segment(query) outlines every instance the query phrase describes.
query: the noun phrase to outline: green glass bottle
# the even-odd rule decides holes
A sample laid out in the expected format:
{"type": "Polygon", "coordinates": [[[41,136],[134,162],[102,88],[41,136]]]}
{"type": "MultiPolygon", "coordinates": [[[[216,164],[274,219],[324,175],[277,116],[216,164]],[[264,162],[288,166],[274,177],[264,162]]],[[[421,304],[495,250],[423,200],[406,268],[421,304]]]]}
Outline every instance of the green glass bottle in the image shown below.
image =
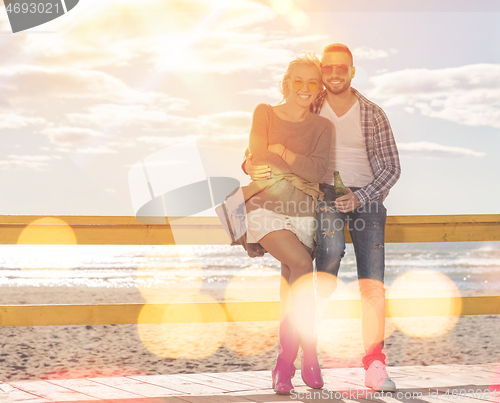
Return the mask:
{"type": "Polygon", "coordinates": [[[334,180],[335,194],[336,198],[346,195],[347,193],[346,189],[341,179],[339,171],[334,171],[334,180]]]}

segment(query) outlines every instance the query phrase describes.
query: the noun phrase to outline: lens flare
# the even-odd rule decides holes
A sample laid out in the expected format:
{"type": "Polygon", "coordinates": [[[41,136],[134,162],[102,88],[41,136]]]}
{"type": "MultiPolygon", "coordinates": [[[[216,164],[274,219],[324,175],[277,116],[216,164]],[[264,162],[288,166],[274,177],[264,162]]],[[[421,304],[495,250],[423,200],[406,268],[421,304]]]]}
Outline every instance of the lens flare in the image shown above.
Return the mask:
{"type": "Polygon", "coordinates": [[[183,253],[179,253],[177,249],[170,248],[166,251],[162,250],[153,249],[146,254],[142,263],[138,266],[136,280],[140,293],[148,303],[167,303],[173,301],[182,301],[183,298],[190,300],[200,292],[203,280],[203,273],[202,268],[196,257],[190,254],[183,253]]]}
{"type": "Polygon", "coordinates": [[[52,217],[45,217],[36,220],[29,224],[21,233],[17,242],[18,244],[43,245],[48,245],[52,244],[61,245],[76,245],[77,243],[76,235],[70,226],[64,221],[58,218],[52,217]]]}
{"type": "Polygon", "coordinates": [[[307,14],[301,11],[295,11],[287,13],[287,18],[289,23],[294,27],[298,29],[302,29],[307,28],[310,24],[310,20],[307,14]]]}
{"type": "MultiPolygon", "coordinates": [[[[266,352],[276,344],[279,323],[275,321],[248,321],[244,319],[251,316],[255,308],[251,306],[228,304],[226,308],[230,319],[234,321],[228,325],[226,341],[225,346],[238,354],[247,355],[257,355],[266,352]]],[[[231,279],[226,288],[225,295],[225,302],[263,302],[280,300],[280,273],[266,266],[250,266],[240,271],[231,279]]]]}
{"type": "MultiPolygon", "coordinates": [[[[320,348],[326,355],[325,362],[335,362],[363,356],[365,352],[363,341],[362,324],[362,320],[360,317],[360,302],[361,298],[360,287],[373,288],[373,280],[365,281],[367,280],[354,281],[348,284],[343,283],[341,280],[337,279],[337,289],[333,295],[331,304],[341,306],[343,318],[337,319],[324,319],[321,323],[318,329],[318,344],[320,348]],[[348,301],[354,301],[351,303],[345,304],[348,301]]],[[[377,322],[377,316],[372,312],[374,308],[368,300],[363,309],[364,319],[372,331],[368,335],[374,335],[375,340],[366,340],[369,345],[380,341],[389,337],[395,329],[393,321],[385,319],[385,332],[378,336],[377,328],[381,328],[381,324],[377,322]]],[[[328,317],[328,313],[324,316],[328,317]]]]}
{"type": "Polygon", "coordinates": [[[53,217],[44,217],[34,221],[25,227],[18,238],[16,250],[23,263],[22,270],[29,270],[33,273],[30,277],[64,277],[71,269],[75,267],[79,252],[76,235],[71,227],[64,220],[53,217]],[[45,273],[35,273],[41,270],[45,273]],[[47,272],[47,270],[53,270],[53,272],[47,272]]]}
{"type": "Polygon", "coordinates": [[[446,333],[452,329],[458,321],[461,310],[460,294],[454,282],[442,273],[427,271],[410,271],[399,276],[388,290],[388,310],[397,328],[404,333],[412,337],[421,338],[430,338],[437,337],[446,333]],[[407,305],[404,300],[409,298],[418,299],[418,305],[413,304],[407,305]],[[409,312],[416,311],[415,317],[408,317],[409,312]]]}
{"type": "Polygon", "coordinates": [[[275,347],[278,339],[278,330],[279,326],[278,322],[232,322],[228,324],[225,346],[232,351],[238,354],[252,356],[263,354],[275,347]]]}
{"type": "MultiPolygon", "coordinates": [[[[324,319],[321,323],[318,329],[318,347],[328,356],[347,358],[357,357],[363,355],[364,351],[363,347],[361,329],[361,320],[358,318],[350,318],[346,319],[324,319]]],[[[359,300],[359,292],[357,289],[357,282],[353,282],[347,285],[337,278],[337,288],[333,296],[332,300],[359,300]]],[[[347,308],[349,312],[344,312],[349,316],[357,316],[359,313],[355,306],[349,305],[347,308]]]]}
{"type": "Polygon", "coordinates": [[[285,13],[289,12],[292,8],[293,5],[291,0],[272,0],[271,3],[272,7],[274,8],[277,13],[285,13]]]}
{"type": "Polygon", "coordinates": [[[138,332],[143,345],[152,353],[164,358],[175,358],[198,359],[207,357],[216,352],[226,338],[227,320],[226,315],[221,305],[216,302],[213,298],[205,294],[200,293],[195,296],[185,297],[177,303],[168,304],[161,309],[152,305],[145,305],[138,318],[138,332]],[[170,323],[173,317],[183,319],[190,323],[170,323]],[[212,304],[209,313],[204,304],[212,304]]]}

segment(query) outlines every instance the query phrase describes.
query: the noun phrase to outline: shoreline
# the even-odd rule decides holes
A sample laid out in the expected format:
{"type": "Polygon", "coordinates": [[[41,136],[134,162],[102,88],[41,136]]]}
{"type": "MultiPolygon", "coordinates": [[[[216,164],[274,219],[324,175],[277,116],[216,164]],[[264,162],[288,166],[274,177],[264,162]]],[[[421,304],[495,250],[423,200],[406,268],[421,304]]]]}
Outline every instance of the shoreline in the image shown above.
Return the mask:
{"type": "MultiPolygon", "coordinates": [[[[175,288],[166,286],[162,288],[150,288],[145,292],[141,292],[138,287],[117,287],[61,286],[0,286],[0,305],[45,305],[80,304],[84,305],[99,304],[118,304],[135,303],[140,304],[148,302],[152,303],[171,302],[175,300],[182,303],[182,297],[187,295],[186,301],[193,302],[192,296],[199,292],[210,296],[218,302],[224,302],[226,289],[205,287],[197,288],[175,288]]],[[[459,290],[461,297],[487,296],[500,296],[500,290],[459,290]]],[[[263,288],[264,292],[261,299],[251,298],[256,301],[279,300],[276,290],[267,293],[263,288]]],[[[236,294],[232,293],[232,297],[236,294]]]]}

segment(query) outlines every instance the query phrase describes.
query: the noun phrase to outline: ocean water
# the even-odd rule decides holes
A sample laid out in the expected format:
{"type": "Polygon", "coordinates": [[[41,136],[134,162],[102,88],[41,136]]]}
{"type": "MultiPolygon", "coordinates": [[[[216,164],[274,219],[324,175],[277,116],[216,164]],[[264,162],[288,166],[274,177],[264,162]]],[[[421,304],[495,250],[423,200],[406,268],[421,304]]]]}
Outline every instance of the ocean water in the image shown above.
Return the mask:
{"type": "MultiPolygon", "coordinates": [[[[141,285],[188,286],[202,277],[204,288],[223,289],[234,276],[239,274],[247,267],[256,269],[244,272],[246,276],[254,276],[263,282],[279,273],[279,262],[268,254],[262,258],[250,258],[240,246],[205,245],[201,246],[135,246],[83,245],[70,246],[42,245],[0,245],[0,287],[14,287],[31,286],[79,286],[117,288],[127,287],[136,288],[141,285]]],[[[455,243],[422,243],[386,244],[386,283],[389,287],[397,277],[411,271],[438,272],[450,278],[459,290],[500,290],[500,242],[459,242],[455,243]]],[[[347,283],[356,279],[356,266],[353,246],[349,244],[342,262],[339,278],[347,283]]]]}

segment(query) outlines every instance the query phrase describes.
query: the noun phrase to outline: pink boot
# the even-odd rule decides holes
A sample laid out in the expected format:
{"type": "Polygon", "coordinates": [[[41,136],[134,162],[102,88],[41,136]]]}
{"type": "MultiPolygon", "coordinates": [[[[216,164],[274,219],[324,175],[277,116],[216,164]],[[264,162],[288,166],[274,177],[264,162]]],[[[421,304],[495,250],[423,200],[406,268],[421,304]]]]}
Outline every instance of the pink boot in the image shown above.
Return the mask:
{"type": "Polygon", "coordinates": [[[295,369],[294,362],[298,354],[299,342],[299,337],[288,315],[283,315],[280,325],[279,334],[278,355],[276,365],[272,372],[272,387],[277,394],[290,394],[293,389],[291,381],[295,373],[295,369]]]}
{"type": "Polygon", "coordinates": [[[309,386],[314,389],[319,389],[323,387],[324,383],[322,378],[321,369],[318,361],[316,349],[316,343],[312,344],[314,345],[302,346],[303,351],[301,355],[301,375],[304,382],[309,386]]]}

